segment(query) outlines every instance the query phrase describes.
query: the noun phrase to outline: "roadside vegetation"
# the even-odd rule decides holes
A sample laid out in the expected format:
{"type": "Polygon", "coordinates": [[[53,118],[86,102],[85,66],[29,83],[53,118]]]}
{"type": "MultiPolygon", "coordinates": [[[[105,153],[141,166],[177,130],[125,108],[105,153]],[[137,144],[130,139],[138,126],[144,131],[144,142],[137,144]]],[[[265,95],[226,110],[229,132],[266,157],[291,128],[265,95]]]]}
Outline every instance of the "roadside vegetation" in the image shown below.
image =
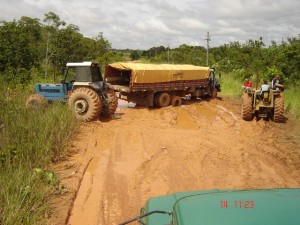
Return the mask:
{"type": "Polygon", "coordinates": [[[297,119],[300,119],[300,100],[299,95],[300,97],[300,91],[299,87],[300,83],[298,81],[298,84],[295,84],[288,87],[287,88],[284,94],[285,98],[285,109],[287,113],[291,113],[293,116],[294,114],[297,119]]]}
{"type": "Polygon", "coordinates": [[[54,174],[47,169],[50,164],[64,157],[65,152],[63,150],[78,123],[71,114],[67,106],[59,103],[50,106],[46,108],[33,111],[25,108],[26,90],[15,88],[14,89],[6,87],[2,84],[0,90],[0,149],[0,224],[6,225],[25,224],[43,224],[41,221],[46,217],[49,210],[47,201],[47,197],[55,188],[58,183],[54,174]]]}
{"type": "MultiPolygon", "coordinates": [[[[104,36],[102,32],[93,38],[84,37],[80,32],[79,27],[73,24],[67,24],[52,12],[48,12],[42,21],[36,18],[22,17],[18,20],[0,22],[0,164],[0,225],[21,224],[43,224],[42,220],[46,217],[49,210],[47,199],[56,187],[58,181],[53,173],[48,169],[50,164],[63,158],[65,145],[78,125],[67,106],[59,103],[51,105],[44,109],[32,111],[25,108],[25,101],[37,82],[55,83],[60,81],[65,71],[67,62],[91,61],[99,62],[104,71],[104,66],[112,62],[134,60],[147,63],[162,63],[189,64],[206,66],[206,49],[201,46],[191,46],[184,44],[172,49],[164,46],[153,47],[147,50],[125,49],[112,49],[111,44],[104,36]]],[[[216,68],[217,74],[221,75],[222,94],[237,98],[241,97],[242,91],[241,86],[245,78],[251,79],[255,85],[260,85],[263,79],[270,81],[276,74],[280,74],[286,87],[285,96],[285,111],[300,119],[300,37],[292,37],[279,43],[273,42],[267,47],[261,38],[257,40],[249,40],[245,43],[233,42],[209,49],[209,66],[216,68]]]]}

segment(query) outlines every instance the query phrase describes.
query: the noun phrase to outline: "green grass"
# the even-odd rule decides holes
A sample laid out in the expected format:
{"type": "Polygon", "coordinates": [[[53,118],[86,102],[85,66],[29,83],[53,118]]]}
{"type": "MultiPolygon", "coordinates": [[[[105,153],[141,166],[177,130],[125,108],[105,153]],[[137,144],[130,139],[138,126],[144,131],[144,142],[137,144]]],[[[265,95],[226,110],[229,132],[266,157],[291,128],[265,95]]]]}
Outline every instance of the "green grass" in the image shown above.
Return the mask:
{"type": "Polygon", "coordinates": [[[294,85],[296,86],[289,87],[288,86],[284,93],[285,99],[285,107],[287,112],[291,113],[296,116],[295,117],[299,119],[300,117],[300,92],[299,85],[294,85]]]}
{"type": "Polygon", "coordinates": [[[47,172],[47,168],[51,162],[57,161],[64,157],[64,147],[74,131],[78,123],[72,115],[67,105],[59,103],[52,104],[44,109],[34,111],[26,108],[25,103],[27,96],[27,91],[6,88],[1,84],[0,95],[0,188],[0,225],[27,224],[44,224],[41,222],[45,217],[48,209],[47,202],[47,197],[51,192],[54,178],[46,179],[47,175],[52,173],[47,172]]]}
{"type": "MultiPolygon", "coordinates": [[[[284,91],[285,105],[285,109],[286,113],[288,113],[294,116],[298,119],[300,118],[300,92],[299,85],[294,84],[296,85],[290,86],[291,85],[286,85],[286,90],[284,91]]],[[[222,94],[232,97],[236,98],[240,98],[242,94],[242,81],[236,79],[234,75],[230,74],[226,74],[222,76],[221,83],[222,94]]]]}
{"type": "Polygon", "coordinates": [[[34,175],[33,171],[27,168],[19,167],[20,168],[2,170],[0,173],[1,180],[0,182],[1,186],[0,195],[0,224],[5,224],[9,225],[18,224],[41,224],[49,208],[48,207],[47,200],[46,198],[48,193],[50,193],[50,186],[34,175]]]}
{"type": "Polygon", "coordinates": [[[243,83],[239,80],[235,79],[233,75],[228,74],[224,74],[221,79],[220,81],[221,85],[222,94],[224,94],[224,95],[236,98],[240,97],[242,93],[242,85],[243,83]]]}

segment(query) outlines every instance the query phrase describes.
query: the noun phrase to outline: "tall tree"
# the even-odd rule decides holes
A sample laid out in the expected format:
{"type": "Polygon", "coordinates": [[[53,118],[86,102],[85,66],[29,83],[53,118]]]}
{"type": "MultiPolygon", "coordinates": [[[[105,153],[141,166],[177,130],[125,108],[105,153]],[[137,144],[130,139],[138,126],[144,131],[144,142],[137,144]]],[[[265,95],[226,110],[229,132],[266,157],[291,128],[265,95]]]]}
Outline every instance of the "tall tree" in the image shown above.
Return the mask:
{"type": "Polygon", "coordinates": [[[43,22],[45,22],[47,27],[53,29],[57,29],[61,26],[65,26],[67,24],[63,21],[62,21],[58,15],[52,12],[48,12],[50,13],[45,14],[45,16],[43,20],[43,22]]]}
{"type": "Polygon", "coordinates": [[[45,14],[45,17],[43,21],[44,22],[46,23],[45,27],[46,33],[46,41],[45,60],[45,77],[47,77],[48,71],[48,67],[49,57],[51,57],[53,53],[52,48],[54,46],[49,46],[51,36],[55,35],[58,31],[60,26],[65,26],[66,24],[65,22],[61,20],[59,16],[52,12],[48,12],[50,13],[45,14]]]}
{"type": "Polygon", "coordinates": [[[95,38],[91,39],[86,39],[85,41],[88,47],[89,52],[88,54],[88,58],[91,60],[95,60],[103,55],[107,52],[111,50],[111,43],[104,37],[102,32],[99,32],[99,33],[95,38]]]}
{"type": "Polygon", "coordinates": [[[54,66],[60,70],[62,74],[64,73],[67,61],[68,62],[81,61],[85,59],[88,53],[88,51],[83,41],[83,35],[79,33],[79,27],[71,24],[72,25],[68,25],[66,28],[59,30],[54,34],[51,40],[51,44],[53,53],[51,60],[54,66]]]}

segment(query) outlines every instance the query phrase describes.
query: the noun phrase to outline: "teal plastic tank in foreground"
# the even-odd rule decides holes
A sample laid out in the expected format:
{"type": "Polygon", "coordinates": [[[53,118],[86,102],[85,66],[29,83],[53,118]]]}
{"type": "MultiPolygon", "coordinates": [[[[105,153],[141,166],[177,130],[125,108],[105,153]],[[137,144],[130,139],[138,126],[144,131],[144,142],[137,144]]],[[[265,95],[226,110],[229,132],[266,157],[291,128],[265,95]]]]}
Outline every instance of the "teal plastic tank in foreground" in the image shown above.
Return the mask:
{"type": "Polygon", "coordinates": [[[141,212],[141,224],[152,225],[241,225],[300,225],[300,189],[278,189],[256,190],[215,190],[203,191],[183,192],[165,196],[155,197],[148,200],[146,206],[141,212]],[[142,216],[153,211],[159,211],[170,212],[170,214],[154,213],[145,217],[142,216]]]}

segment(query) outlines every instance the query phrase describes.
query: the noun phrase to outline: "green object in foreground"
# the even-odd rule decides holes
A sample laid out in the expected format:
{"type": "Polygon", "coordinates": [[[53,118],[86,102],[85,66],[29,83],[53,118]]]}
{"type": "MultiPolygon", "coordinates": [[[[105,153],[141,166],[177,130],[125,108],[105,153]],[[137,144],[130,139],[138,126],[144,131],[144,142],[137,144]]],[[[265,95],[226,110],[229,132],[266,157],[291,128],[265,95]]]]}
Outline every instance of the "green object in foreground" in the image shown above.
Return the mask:
{"type": "Polygon", "coordinates": [[[211,190],[203,191],[183,192],[165,196],[155,197],[148,200],[146,206],[142,211],[141,216],[153,211],[163,211],[170,212],[170,214],[155,213],[141,219],[144,224],[149,225],[238,225],[266,225],[270,224],[275,225],[300,225],[300,188],[298,189],[277,189],[255,190],[211,190]]]}

